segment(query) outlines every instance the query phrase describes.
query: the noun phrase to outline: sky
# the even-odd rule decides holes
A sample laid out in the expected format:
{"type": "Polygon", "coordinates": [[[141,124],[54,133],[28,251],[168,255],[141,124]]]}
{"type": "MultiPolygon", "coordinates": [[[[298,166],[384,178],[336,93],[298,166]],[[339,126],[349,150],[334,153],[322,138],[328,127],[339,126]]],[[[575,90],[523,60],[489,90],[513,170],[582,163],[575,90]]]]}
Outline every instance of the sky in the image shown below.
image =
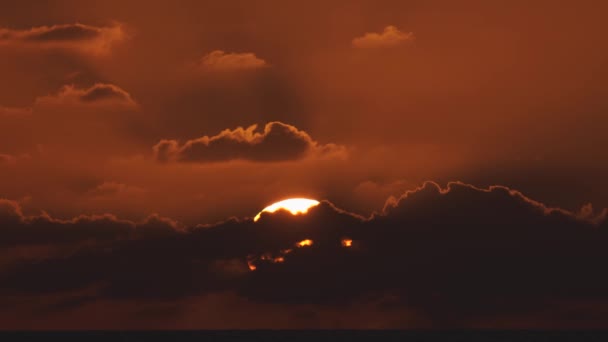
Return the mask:
{"type": "Polygon", "coordinates": [[[363,0],[341,1],[133,1],[0,0],[0,309],[0,321],[1,329],[297,328],[606,327],[608,279],[601,273],[606,261],[608,190],[608,133],[608,47],[605,43],[607,2],[599,1],[377,1],[363,0]],[[280,211],[252,220],[265,206],[295,196],[322,201],[303,216],[280,211]]]}

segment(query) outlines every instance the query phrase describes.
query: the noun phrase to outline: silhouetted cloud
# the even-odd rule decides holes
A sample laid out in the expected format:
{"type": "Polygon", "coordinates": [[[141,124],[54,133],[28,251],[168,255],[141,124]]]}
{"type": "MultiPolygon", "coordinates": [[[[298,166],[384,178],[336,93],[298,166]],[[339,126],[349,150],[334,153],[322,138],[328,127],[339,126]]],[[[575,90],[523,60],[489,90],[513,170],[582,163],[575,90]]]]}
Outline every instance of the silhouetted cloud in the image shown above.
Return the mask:
{"type": "Polygon", "coordinates": [[[73,290],[99,285],[98,298],[175,298],[206,293],[232,291],[253,301],[279,303],[341,306],[360,298],[391,298],[387,306],[409,308],[440,326],[460,326],[475,318],[515,313],[523,314],[558,303],[608,299],[608,279],[602,270],[608,257],[606,213],[592,214],[589,208],[583,210],[584,215],[547,207],[511,189],[500,186],[483,189],[457,182],[450,183],[444,190],[431,181],[418,188],[388,202],[383,211],[366,218],[339,209],[325,200],[304,215],[294,216],[284,210],[263,214],[257,223],[250,218],[229,220],[217,224],[192,227],[183,233],[158,217],[149,218],[148,225],[159,227],[157,235],[141,235],[138,239],[118,240],[123,233],[141,229],[133,223],[111,217],[95,218],[87,217],[61,221],[45,216],[25,219],[14,202],[2,201],[2,241],[11,244],[39,241],[62,241],[84,236],[100,239],[117,239],[108,253],[107,244],[102,248],[89,248],[65,258],[52,258],[36,263],[25,263],[0,275],[1,292],[10,293],[42,293],[73,290]],[[297,243],[310,240],[308,244],[297,243]]]}
{"type": "Polygon", "coordinates": [[[171,161],[186,162],[216,162],[234,160],[245,160],[263,162],[286,161],[300,159],[310,155],[330,155],[335,153],[343,155],[345,152],[343,147],[333,144],[320,144],[313,140],[306,132],[299,130],[293,126],[279,122],[271,122],[265,125],[263,132],[256,132],[258,125],[253,125],[247,128],[239,127],[233,130],[227,129],[214,136],[206,136],[188,141],[181,146],[177,140],[163,140],[153,147],[157,160],[163,162],[171,161]]]}
{"type": "Polygon", "coordinates": [[[268,63],[264,60],[258,57],[253,53],[228,53],[221,50],[214,50],[201,58],[198,65],[199,68],[205,71],[230,71],[249,70],[262,68],[268,66],[268,63]]]}
{"type": "Polygon", "coordinates": [[[59,25],[34,27],[30,29],[21,30],[6,28],[0,28],[0,46],[5,45],[17,45],[27,47],[50,48],[59,48],[74,49],[93,54],[103,54],[108,53],[114,43],[125,39],[125,33],[121,25],[117,25],[105,27],[98,27],[76,23],[59,25]]]}
{"type": "Polygon", "coordinates": [[[360,37],[354,38],[352,42],[353,47],[360,48],[372,48],[395,47],[412,41],[416,38],[412,32],[408,32],[406,33],[401,31],[396,27],[392,25],[385,27],[382,33],[367,33],[360,37]]]}
{"type": "Polygon", "coordinates": [[[136,222],[120,219],[111,214],[93,215],[82,215],[67,220],[55,218],[46,213],[31,216],[23,214],[20,204],[10,200],[0,199],[0,248],[27,245],[48,245],[74,243],[78,243],[90,241],[96,242],[103,241],[117,241],[121,239],[133,238],[149,231],[156,231],[163,230],[169,232],[177,232],[179,228],[177,222],[155,215],[150,216],[142,222],[136,222]]]}
{"type": "Polygon", "coordinates": [[[134,101],[129,93],[117,86],[112,84],[97,83],[89,88],[84,89],[78,88],[72,85],[65,85],[57,94],[49,95],[37,98],[35,103],[36,105],[53,104],[79,104],[83,105],[102,104],[106,104],[132,107],[136,107],[137,103],[134,101]]]}

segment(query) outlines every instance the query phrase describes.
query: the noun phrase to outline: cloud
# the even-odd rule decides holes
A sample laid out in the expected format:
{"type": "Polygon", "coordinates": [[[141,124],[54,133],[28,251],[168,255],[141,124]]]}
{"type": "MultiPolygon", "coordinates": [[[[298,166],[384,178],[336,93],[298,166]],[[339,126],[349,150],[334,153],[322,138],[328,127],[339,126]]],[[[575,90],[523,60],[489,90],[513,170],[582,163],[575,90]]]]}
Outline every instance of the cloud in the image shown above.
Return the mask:
{"type": "MultiPolygon", "coordinates": [[[[603,246],[608,242],[608,235],[605,212],[590,214],[586,208],[583,215],[548,207],[514,190],[500,186],[483,189],[457,182],[451,183],[444,190],[434,183],[429,182],[399,198],[389,200],[384,210],[365,220],[340,222],[337,215],[319,215],[314,207],[302,220],[308,221],[308,236],[316,242],[306,256],[286,255],[282,263],[256,265],[256,271],[264,272],[242,288],[248,297],[279,303],[304,301],[322,304],[348,302],[357,297],[388,292],[398,298],[393,305],[412,308],[440,326],[463,326],[475,320],[502,314],[518,314],[533,312],[565,301],[606,300],[608,293],[604,289],[608,281],[600,272],[608,254],[603,246]],[[345,236],[357,243],[358,248],[342,249],[337,246],[340,236],[345,236]]],[[[291,224],[283,223],[277,225],[291,228],[291,224]]]]}
{"type": "Polygon", "coordinates": [[[79,243],[90,241],[96,242],[111,241],[134,238],[151,233],[157,235],[158,231],[173,232],[177,233],[180,229],[179,225],[174,221],[155,214],[151,215],[141,222],[137,222],[120,219],[111,214],[91,215],[82,215],[69,219],[57,219],[46,213],[28,216],[24,214],[18,202],[4,199],[0,199],[0,248],[28,245],[49,245],[79,243]]]}
{"type": "Polygon", "coordinates": [[[200,138],[188,141],[181,146],[176,140],[163,140],[153,147],[156,159],[161,162],[173,161],[184,162],[194,162],[203,163],[236,160],[244,160],[260,162],[267,162],[288,161],[301,159],[311,155],[323,156],[336,154],[344,155],[345,151],[343,147],[333,144],[322,145],[313,140],[306,132],[299,130],[293,126],[279,122],[271,122],[266,124],[262,132],[256,132],[258,125],[252,125],[247,128],[239,127],[233,130],[227,129],[214,136],[204,136],[200,138]]]}
{"type": "Polygon", "coordinates": [[[413,32],[409,32],[405,33],[401,31],[396,27],[391,25],[384,28],[383,33],[367,33],[360,37],[355,38],[351,41],[354,48],[380,48],[393,47],[405,44],[411,42],[415,39],[413,32]]]}
{"type": "Polygon", "coordinates": [[[125,107],[137,107],[137,103],[133,99],[129,93],[117,86],[112,84],[97,83],[89,88],[84,89],[78,88],[72,85],[64,85],[57,94],[49,95],[37,98],[34,105],[62,105],[66,104],[73,105],[113,105],[125,107]]]}
{"type": "Polygon", "coordinates": [[[56,48],[76,50],[94,55],[101,55],[109,53],[114,44],[125,39],[126,35],[123,29],[122,25],[117,24],[113,26],[103,27],[98,27],[77,23],[58,25],[34,27],[30,29],[23,30],[19,30],[7,28],[0,28],[0,45],[31,47],[36,48],[56,48]]]}
{"type": "Polygon", "coordinates": [[[258,222],[246,218],[189,228],[183,232],[178,231],[172,221],[153,216],[145,224],[158,227],[157,234],[142,234],[138,239],[123,239],[126,233],[143,229],[136,224],[109,216],[95,217],[85,216],[69,220],[57,220],[45,215],[26,218],[14,202],[2,201],[0,241],[7,245],[89,238],[111,242],[97,247],[93,246],[63,258],[50,258],[34,263],[23,263],[0,274],[0,293],[40,294],[99,287],[96,298],[165,300],[204,294],[231,292],[254,302],[298,305],[305,304],[313,308],[342,307],[360,299],[376,299],[384,302],[381,307],[409,309],[436,327],[469,326],[478,319],[490,319],[504,315],[525,316],[558,304],[608,300],[608,281],[602,271],[608,258],[608,226],[602,213],[594,215],[587,206],[583,215],[548,207],[506,187],[496,186],[484,189],[457,182],[449,183],[446,189],[429,181],[420,187],[390,200],[382,211],[366,218],[344,211],[324,200],[305,215],[294,216],[287,212],[264,213],[258,222]],[[297,242],[308,239],[315,242],[295,249],[297,242]],[[344,238],[354,241],[348,248],[342,245],[344,238]],[[256,270],[246,271],[252,261],[256,270]]]}
{"type": "Polygon", "coordinates": [[[30,107],[8,107],[0,106],[0,117],[26,117],[32,114],[32,108],[30,107]]]}
{"type": "Polygon", "coordinates": [[[209,71],[229,71],[252,70],[267,67],[268,63],[264,60],[259,58],[253,53],[227,53],[221,50],[215,50],[202,57],[198,65],[202,70],[209,71]]]}

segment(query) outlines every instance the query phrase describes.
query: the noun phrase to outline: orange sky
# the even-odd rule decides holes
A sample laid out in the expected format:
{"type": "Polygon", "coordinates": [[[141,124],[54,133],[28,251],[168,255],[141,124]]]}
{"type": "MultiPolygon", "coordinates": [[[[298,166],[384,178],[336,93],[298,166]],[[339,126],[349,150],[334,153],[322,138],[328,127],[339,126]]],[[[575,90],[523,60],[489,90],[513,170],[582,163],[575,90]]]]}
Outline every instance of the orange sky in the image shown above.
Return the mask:
{"type": "Polygon", "coordinates": [[[361,1],[180,1],[68,1],[0,0],[0,197],[18,204],[24,215],[47,215],[66,220],[79,215],[109,214],[137,222],[154,213],[187,225],[214,223],[232,217],[251,217],[272,202],[292,196],[328,200],[339,208],[366,216],[383,208],[387,199],[418,187],[429,179],[443,186],[452,180],[480,186],[505,185],[549,206],[576,212],[590,202],[597,213],[608,206],[608,160],[605,149],[608,144],[608,46],[606,40],[608,2],[587,0],[563,3],[552,1],[361,1]]]}
{"type": "Polygon", "coordinates": [[[2,196],[23,201],[25,209],[46,210],[64,217],[84,212],[120,211],[135,218],[155,212],[195,221],[219,219],[226,215],[249,215],[275,199],[303,192],[367,213],[382,206],[384,199],[428,180],[463,180],[477,184],[501,184],[510,185],[549,203],[575,209],[587,202],[606,207],[608,198],[600,176],[608,170],[603,147],[606,143],[606,61],[608,50],[603,42],[605,4],[585,1],[557,6],[547,2],[497,4],[470,0],[457,6],[448,1],[320,2],[295,3],[230,1],[219,3],[188,1],[183,4],[106,1],[94,5],[83,1],[7,2],[0,16],[0,22],[8,33],[1,43],[0,68],[4,81],[0,86],[1,153],[14,162],[0,165],[2,196]],[[152,147],[164,139],[183,142],[257,124],[259,130],[274,120],[296,127],[320,145],[335,144],[349,152],[324,158],[295,155],[286,162],[231,161],[229,156],[218,162],[160,165],[155,161],[152,147]],[[77,22],[94,35],[26,38],[44,26],[65,25],[74,30],[77,22]],[[98,84],[110,85],[123,95],[78,102],[77,97],[98,84]],[[101,186],[107,190],[101,198],[93,196],[101,186]],[[397,33],[382,35],[387,26],[393,26],[397,33]],[[139,189],[147,193],[142,200],[134,200],[139,189]],[[366,45],[354,43],[357,39],[372,41],[366,45]],[[106,183],[118,184],[114,192],[106,183]]]}

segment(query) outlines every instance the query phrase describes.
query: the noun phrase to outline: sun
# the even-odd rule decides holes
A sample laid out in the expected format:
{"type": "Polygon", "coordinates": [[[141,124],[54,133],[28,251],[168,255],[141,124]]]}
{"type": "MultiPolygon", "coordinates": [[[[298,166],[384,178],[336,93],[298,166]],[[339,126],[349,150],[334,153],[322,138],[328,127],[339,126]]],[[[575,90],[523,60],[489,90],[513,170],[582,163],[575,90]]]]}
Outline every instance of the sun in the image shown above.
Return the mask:
{"type": "Polygon", "coordinates": [[[292,213],[293,215],[306,213],[311,207],[317,206],[320,202],[316,200],[303,198],[292,198],[284,200],[275,203],[265,208],[254,217],[254,221],[258,221],[260,217],[263,212],[267,212],[272,213],[278,210],[283,209],[288,211],[292,213]]]}

